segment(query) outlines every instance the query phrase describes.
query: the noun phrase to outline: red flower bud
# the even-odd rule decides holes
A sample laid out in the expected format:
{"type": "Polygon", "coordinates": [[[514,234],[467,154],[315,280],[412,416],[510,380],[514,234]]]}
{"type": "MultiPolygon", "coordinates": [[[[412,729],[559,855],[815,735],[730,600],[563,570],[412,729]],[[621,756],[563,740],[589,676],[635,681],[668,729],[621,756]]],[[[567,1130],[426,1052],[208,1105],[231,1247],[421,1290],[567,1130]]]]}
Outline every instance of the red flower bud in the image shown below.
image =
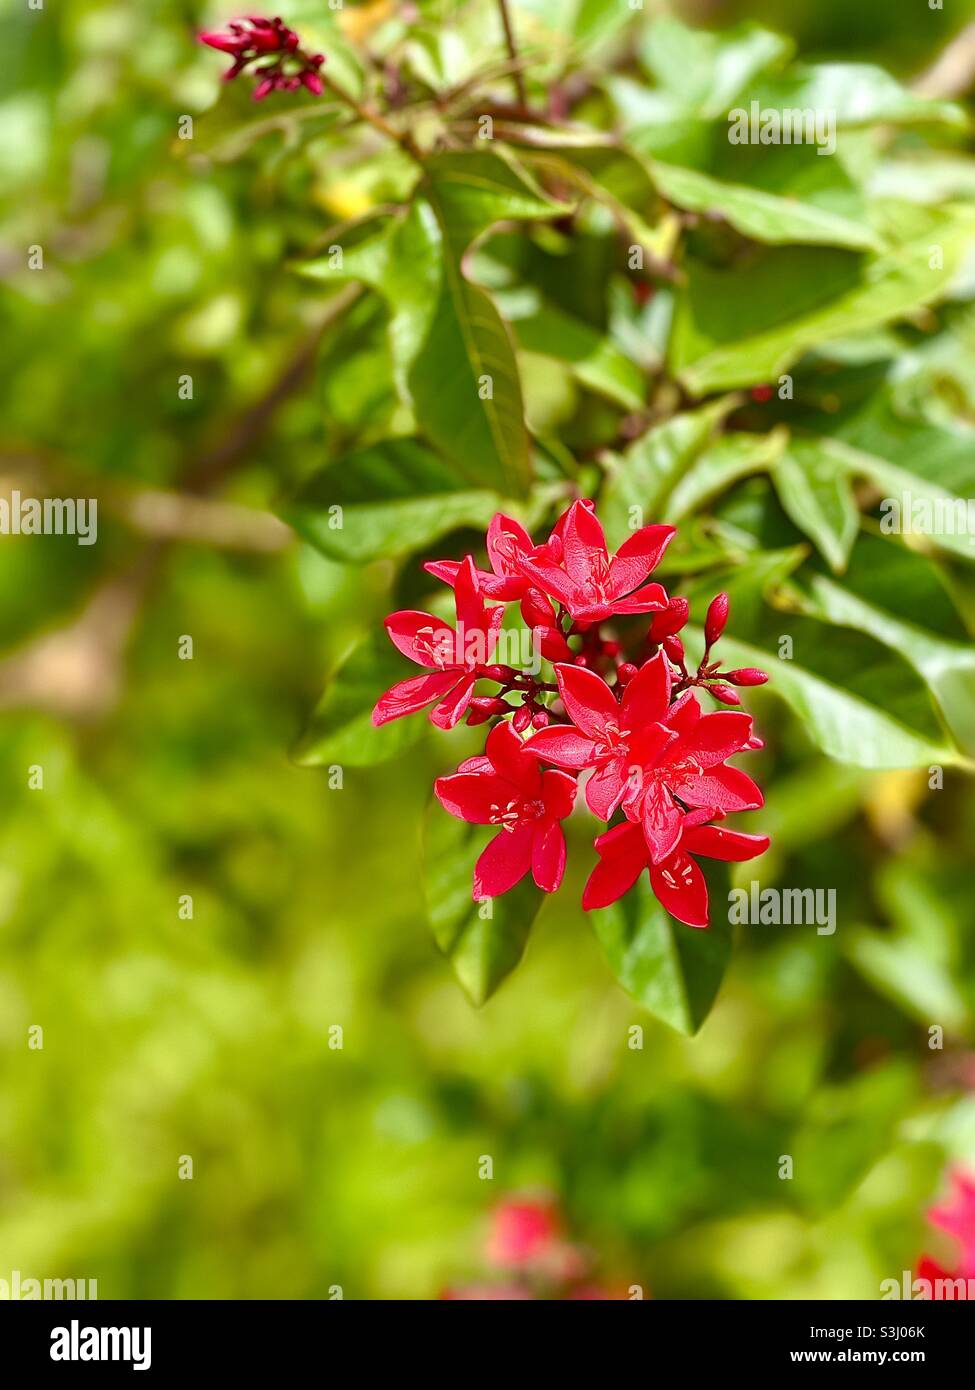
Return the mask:
{"type": "Polygon", "coordinates": [[[523,704],[516,710],[512,719],[512,725],[516,733],[520,733],[524,732],[532,721],[532,713],[530,707],[523,704]]]}
{"type": "Polygon", "coordinates": [[[498,664],[492,664],[479,667],[479,673],[483,678],[505,684],[511,681],[516,675],[515,669],[508,665],[498,664]]]}
{"type": "Polygon", "coordinates": [[[466,721],[469,726],[476,726],[482,724],[495,715],[506,713],[511,708],[504,700],[498,697],[474,697],[471,701],[466,721]]]}
{"type": "Polygon", "coordinates": [[[650,639],[655,642],[662,642],[664,638],[677,633],[685,624],[688,618],[689,606],[687,598],[677,597],[669,600],[667,609],[653,615],[649,632],[650,639]]]}
{"type": "Polygon", "coordinates": [[[726,678],[732,685],[748,687],[761,685],[769,681],[769,674],[758,668],[740,668],[733,671],[724,673],[726,678]]]}
{"type": "Polygon", "coordinates": [[[526,624],[530,627],[540,626],[547,628],[555,626],[556,617],[554,607],[542,591],[534,587],[529,587],[521,600],[521,614],[526,624]]]}
{"type": "Polygon", "coordinates": [[[622,687],[629,683],[637,673],[638,669],[633,663],[625,662],[619,665],[616,673],[618,682],[622,687]]]}
{"type": "Polygon", "coordinates": [[[602,642],[602,655],[611,659],[616,657],[621,650],[621,644],[615,640],[606,640],[602,642]]]}
{"type": "Polygon", "coordinates": [[[740,705],[741,701],[739,696],[735,690],[726,684],[718,683],[706,687],[711,695],[723,704],[732,705],[740,705]]]}
{"type": "Polygon", "coordinates": [[[707,613],[705,625],[705,639],[707,648],[711,647],[720,637],[725,627],[729,612],[729,601],[727,593],[719,593],[710,603],[707,613]]]}
{"type": "Polygon", "coordinates": [[[664,651],[671,661],[678,665],[684,661],[685,653],[684,645],[679,637],[672,635],[664,638],[662,643],[664,651]]]}
{"type": "Polygon", "coordinates": [[[542,656],[552,662],[570,662],[574,661],[574,655],[561,632],[555,627],[537,627],[532,630],[542,656]]]}
{"type": "Polygon", "coordinates": [[[770,385],[764,384],[753,387],[750,392],[751,398],[758,403],[763,403],[768,401],[773,395],[773,389],[770,385]]]}
{"type": "Polygon", "coordinates": [[[532,719],[532,724],[535,729],[540,729],[548,726],[551,717],[546,710],[541,709],[536,711],[532,719]]]}

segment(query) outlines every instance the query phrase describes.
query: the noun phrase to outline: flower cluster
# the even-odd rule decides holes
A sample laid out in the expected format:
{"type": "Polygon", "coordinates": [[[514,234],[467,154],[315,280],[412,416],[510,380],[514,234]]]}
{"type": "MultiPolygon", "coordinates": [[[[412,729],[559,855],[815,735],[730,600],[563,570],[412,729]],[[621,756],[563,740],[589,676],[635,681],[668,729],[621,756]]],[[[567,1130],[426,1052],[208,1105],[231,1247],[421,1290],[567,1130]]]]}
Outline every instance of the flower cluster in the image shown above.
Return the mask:
{"type": "Polygon", "coordinates": [[[454,589],[456,626],[428,613],[402,610],[387,617],[385,626],[392,641],[424,673],[400,682],[379,699],[372,716],[375,726],[431,706],[429,717],[441,729],[495,721],[483,752],[435,783],[435,793],[447,812],[467,822],[499,827],[473,869],[473,898],[501,895],[530,872],[539,889],[553,893],[562,881],[567,852],[562,823],[573,808],[581,775],[586,774],[584,800],[594,816],[612,825],[594,841],[599,860],[584,889],[583,908],[607,907],[631,888],[645,868],[656,897],[675,918],[697,928],[708,924],[707,887],[696,857],[742,862],[765,852],[769,839],[728,829],[720,823],[729,813],[759,808],[764,800],[754,781],[727,761],[741,751],[762,747],[747,713],[730,708],[704,714],[694,688],[706,690],[720,705],[739,705],[738,688],[762,684],[768,676],[754,667],[722,672],[710,656],[729,616],[727,595],[717,595],[707,612],[704,657],[692,674],[679,633],[688,619],[688,603],[649,579],[676,531],[667,525],[644,525],[611,557],[592,501],[580,499],[565,511],[544,543],[537,545],[516,519],[495,515],[485,538],[490,571],[477,568],[473,559],[429,562],[424,568],[454,589]],[[507,603],[518,603],[534,652],[554,665],[555,684],[540,677],[541,661],[514,665],[495,662],[507,603]],[[636,639],[620,637],[642,617],[636,639]],[[496,689],[477,694],[479,683],[496,689]]]}
{"type": "Polygon", "coordinates": [[[261,100],[274,91],[294,91],[304,87],[314,95],[321,95],[324,89],[319,70],[325,60],[322,54],[308,54],[301,48],[298,35],[278,18],[269,19],[255,16],[229,23],[227,31],[200,33],[200,42],[233,56],[233,63],[225,74],[226,81],[235,78],[250,65],[262,63],[251,70],[258,79],[253,94],[254,100],[261,100]]]}

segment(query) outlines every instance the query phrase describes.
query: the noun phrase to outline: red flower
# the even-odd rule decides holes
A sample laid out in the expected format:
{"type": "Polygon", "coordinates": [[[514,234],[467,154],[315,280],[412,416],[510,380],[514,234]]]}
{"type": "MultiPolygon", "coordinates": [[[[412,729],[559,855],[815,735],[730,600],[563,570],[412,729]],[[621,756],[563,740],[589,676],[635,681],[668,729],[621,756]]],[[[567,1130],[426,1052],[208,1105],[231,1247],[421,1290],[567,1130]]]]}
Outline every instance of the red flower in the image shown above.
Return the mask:
{"type": "MultiPolygon", "coordinates": [[[[556,619],[555,611],[546,596],[533,586],[521,568],[521,561],[526,558],[549,556],[551,541],[537,548],[524,527],[514,518],[498,513],[491,520],[486,535],[486,548],[491,567],[490,571],[476,570],[482,592],[488,597],[502,601],[521,600],[521,611],[526,624],[532,628],[541,627],[547,632],[552,629],[556,619]]],[[[423,569],[453,587],[460,565],[456,560],[426,561],[423,569]]]]}
{"type": "Polygon", "coordinates": [[[544,591],[563,604],[576,622],[593,623],[617,614],[634,614],[665,610],[669,600],[662,585],[644,583],[656,566],[675,532],[674,526],[645,526],[629,538],[610,561],[604,534],[590,501],[576,501],[555,527],[547,554],[522,557],[518,562],[523,573],[544,591]],[[553,558],[561,549],[561,565],[553,558]]]}
{"type": "Polygon", "coordinates": [[[562,880],[566,855],[565,837],[560,822],[572,811],[577,781],[563,772],[541,769],[508,722],[500,722],[489,734],[484,755],[466,761],[454,775],[437,779],[434,791],[446,811],[468,823],[497,825],[501,828],[479,857],[474,869],[473,898],[494,897],[509,890],[531,870],[536,885],[548,893],[556,891],[562,880]]]}
{"type": "Polygon", "coordinates": [[[492,1225],[487,1248],[488,1259],[499,1266],[530,1265],[544,1259],[561,1235],[561,1225],[557,1209],[551,1201],[506,1199],[497,1206],[492,1215],[492,1225]]]}
{"type": "Polygon", "coordinates": [[[384,622],[392,643],[409,659],[428,669],[428,674],[399,682],[380,697],[372,713],[372,722],[377,727],[439,701],[429,715],[432,723],[445,730],[455,726],[471,704],[479,666],[490,660],[503,616],[503,607],[486,608],[470,556],[460,566],[455,584],[456,630],[435,615],[409,610],[394,612],[384,622]]]}
{"type": "Polygon", "coordinates": [[[671,673],[665,654],[658,652],[625,686],[621,704],[600,676],[584,668],[566,665],[556,666],[560,695],[574,726],[554,725],[538,731],[526,745],[537,756],[569,770],[596,769],[586,788],[586,804],[600,818],[608,821],[621,804],[630,820],[640,820],[655,864],[670,856],[680,836],[683,811],[676,799],[693,808],[706,808],[712,815],[759,808],[764,802],[759,788],[740,770],[723,766],[726,759],[747,746],[753,729],[750,715],[722,711],[702,716],[698,699],[690,691],[670,705],[671,673]]]}
{"type": "Polygon", "coordinates": [[[259,80],[253,92],[254,100],[260,100],[275,90],[296,90],[303,86],[314,95],[320,95],[324,89],[318,70],[325,61],[322,54],[309,55],[301,49],[298,35],[278,18],[249,17],[242,20],[230,22],[227,31],[200,33],[199,40],[209,46],[233,56],[234,62],[225,74],[225,80],[233,79],[250,64],[266,58],[271,60],[264,66],[254,70],[259,80]]]}
{"type": "Polygon", "coordinates": [[[585,886],[582,903],[585,910],[604,907],[615,901],[631,888],[644,868],[649,868],[652,890],[662,905],[673,917],[689,926],[701,928],[708,926],[708,897],[706,881],[692,854],[730,862],[741,862],[757,857],[769,847],[769,837],[762,835],[752,835],[702,823],[706,812],[692,812],[685,818],[678,846],[660,863],[652,862],[650,851],[638,825],[625,822],[599,836],[594,842],[600,859],[585,886]]]}

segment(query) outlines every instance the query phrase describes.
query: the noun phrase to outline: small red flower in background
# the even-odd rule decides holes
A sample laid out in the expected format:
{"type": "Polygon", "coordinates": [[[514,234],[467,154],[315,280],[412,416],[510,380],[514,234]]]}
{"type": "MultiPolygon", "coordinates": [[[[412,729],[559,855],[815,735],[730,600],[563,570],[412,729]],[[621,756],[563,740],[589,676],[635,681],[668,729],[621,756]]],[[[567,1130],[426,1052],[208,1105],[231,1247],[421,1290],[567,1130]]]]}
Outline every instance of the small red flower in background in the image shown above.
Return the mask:
{"type": "Polygon", "coordinates": [[[235,78],[250,65],[267,59],[263,66],[252,69],[258,80],[253,93],[254,100],[261,100],[273,91],[294,91],[303,87],[314,95],[321,95],[324,89],[318,70],[326,60],[322,54],[310,55],[301,49],[298,35],[278,18],[250,17],[230,22],[226,31],[201,33],[199,38],[204,44],[233,56],[234,62],[225,74],[226,81],[235,78]]]}
{"type": "Polygon", "coordinates": [[[434,791],[444,808],[456,817],[469,823],[497,825],[501,828],[477,860],[474,871],[474,897],[497,896],[515,886],[530,869],[537,886],[547,892],[557,891],[563,876],[567,849],[560,821],[571,813],[576,791],[576,779],[554,769],[543,772],[509,722],[501,722],[488,735],[485,758],[472,759],[453,775],[436,780],[434,791]]]}
{"type": "Polygon", "coordinates": [[[552,1198],[519,1198],[503,1199],[492,1212],[485,1253],[487,1262],[504,1275],[504,1283],[481,1282],[446,1289],[441,1297],[450,1301],[599,1300],[627,1299],[629,1293],[590,1281],[591,1255],[566,1237],[561,1213],[552,1198]]]}
{"type": "Polygon", "coordinates": [[[377,726],[433,704],[430,720],[442,729],[498,721],[489,733],[486,750],[436,782],[435,793],[447,811],[463,821],[500,827],[474,866],[473,898],[505,893],[529,873],[543,891],[556,891],[563,880],[566,850],[561,823],[573,809],[580,774],[589,773],[584,797],[591,812],[612,827],[594,841],[600,860],[585,889],[584,908],[607,906],[633,885],[645,867],[658,900],[679,920],[696,928],[708,925],[706,880],[692,855],[739,862],[766,850],[769,839],[724,829],[710,822],[764,805],[760,788],[727,760],[741,752],[763,747],[748,714],[738,711],[703,712],[695,690],[705,690],[720,704],[740,704],[737,688],[763,684],[768,675],[754,667],[722,672],[710,656],[730,617],[727,594],[711,600],[704,626],[704,654],[695,672],[689,671],[679,632],[688,621],[689,603],[648,579],[675,533],[673,526],[642,526],[610,557],[592,501],[578,500],[558,518],[548,539],[538,546],[518,520],[497,514],[485,537],[490,570],[479,569],[470,554],[461,561],[430,561],[424,568],[454,589],[457,628],[426,612],[398,611],[385,620],[390,639],[427,674],[398,683],[378,700],[372,718],[377,726]],[[532,662],[494,663],[505,603],[517,602],[535,644],[532,662]],[[541,676],[541,657],[554,662],[554,682],[541,676]],[[620,635],[603,627],[618,617],[628,623],[620,635]],[[631,619],[647,619],[634,639],[631,619]],[[474,693],[479,682],[494,685],[491,693],[474,693]]]}
{"type": "Polygon", "coordinates": [[[949,1270],[927,1255],[921,1257],[916,1277],[929,1281],[932,1286],[932,1298],[936,1300],[964,1300],[968,1298],[968,1281],[975,1281],[975,1178],[957,1169],[951,1176],[952,1190],[950,1200],[930,1208],[927,1214],[930,1221],[957,1241],[958,1247],[954,1268],[949,1270]],[[966,1287],[959,1287],[955,1281],[964,1281],[966,1287]]]}

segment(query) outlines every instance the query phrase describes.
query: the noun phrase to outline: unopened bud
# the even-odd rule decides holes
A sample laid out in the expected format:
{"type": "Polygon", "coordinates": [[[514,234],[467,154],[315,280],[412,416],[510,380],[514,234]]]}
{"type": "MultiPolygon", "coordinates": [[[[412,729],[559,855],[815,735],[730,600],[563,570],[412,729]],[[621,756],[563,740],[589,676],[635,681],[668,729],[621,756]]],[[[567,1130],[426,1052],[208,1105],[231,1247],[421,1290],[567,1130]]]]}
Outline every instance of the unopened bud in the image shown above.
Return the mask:
{"type": "Polygon", "coordinates": [[[735,690],[731,687],[722,683],[717,683],[706,687],[711,695],[723,704],[732,705],[740,705],[741,701],[739,696],[735,690]]]}
{"type": "Polygon", "coordinates": [[[555,625],[556,618],[555,611],[550,601],[539,589],[532,587],[527,590],[521,601],[521,614],[527,626],[532,627],[540,626],[548,628],[555,625]]]}
{"type": "Polygon", "coordinates": [[[719,593],[710,603],[707,613],[705,625],[705,640],[709,649],[720,637],[725,627],[729,611],[729,601],[727,593],[719,593]]]}
{"type": "Polygon", "coordinates": [[[606,640],[602,642],[602,654],[608,658],[615,658],[621,650],[621,643],[615,640],[606,640]]]}
{"type": "Polygon", "coordinates": [[[512,666],[499,664],[481,666],[479,673],[483,678],[496,681],[502,684],[510,682],[517,674],[512,666]]]}
{"type": "Polygon", "coordinates": [[[469,726],[476,726],[482,724],[495,715],[506,713],[510,708],[505,701],[497,697],[475,697],[471,701],[466,721],[469,726]]]}
{"type": "Polygon", "coordinates": [[[550,714],[545,710],[540,709],[536,711],[532,719],[532,724],[535,729],[540,729],[546,727],[550,722],[550,714]]]}
{"type": "Polygon", "coordinates": [[[664,611],[654,614],[652,618],[649,633],[651,640],[660,643],[665,638],[677,633],[685,624],[688,618],[689,604],[686,598],[679,597],[670,599],[667,607],[664,611]]]}
{"type": "Polygon", "coordinates": [[[664,637],[662,645],[667,656],[676,664],[680,665],[684,661],[685,653],[684,646],[680,638],[675,635],[664,637]]]}
{"type": "Polygon", "coordinates": [[[553,662],[573,662],[574,654],[560,631],[555,627],[535,627],[532,632],[542,656],[547,660],[553,662]]]}
{"type": "Polygon", "coordinates": [[[532,713],[529,707],[523,704],[515,712],[512,719],[512,726],[516,733],[520,733],[524,732],[532,721],[532,713]]]}
{"type": "Polygon", "coordinates": [[[726,678],[732,685],[748,687],[761,685],[769,681],[769,674],[758,668],[741,668],[730,672],[724,673],[726,678]]]}
{"type": "Polygon", "coordinates": [[[633,663],[625,662],[619,665],[616,673],[618,683],[622,686],[627,685],[634,677],[637,673],[638,669],[633,663]]]}

